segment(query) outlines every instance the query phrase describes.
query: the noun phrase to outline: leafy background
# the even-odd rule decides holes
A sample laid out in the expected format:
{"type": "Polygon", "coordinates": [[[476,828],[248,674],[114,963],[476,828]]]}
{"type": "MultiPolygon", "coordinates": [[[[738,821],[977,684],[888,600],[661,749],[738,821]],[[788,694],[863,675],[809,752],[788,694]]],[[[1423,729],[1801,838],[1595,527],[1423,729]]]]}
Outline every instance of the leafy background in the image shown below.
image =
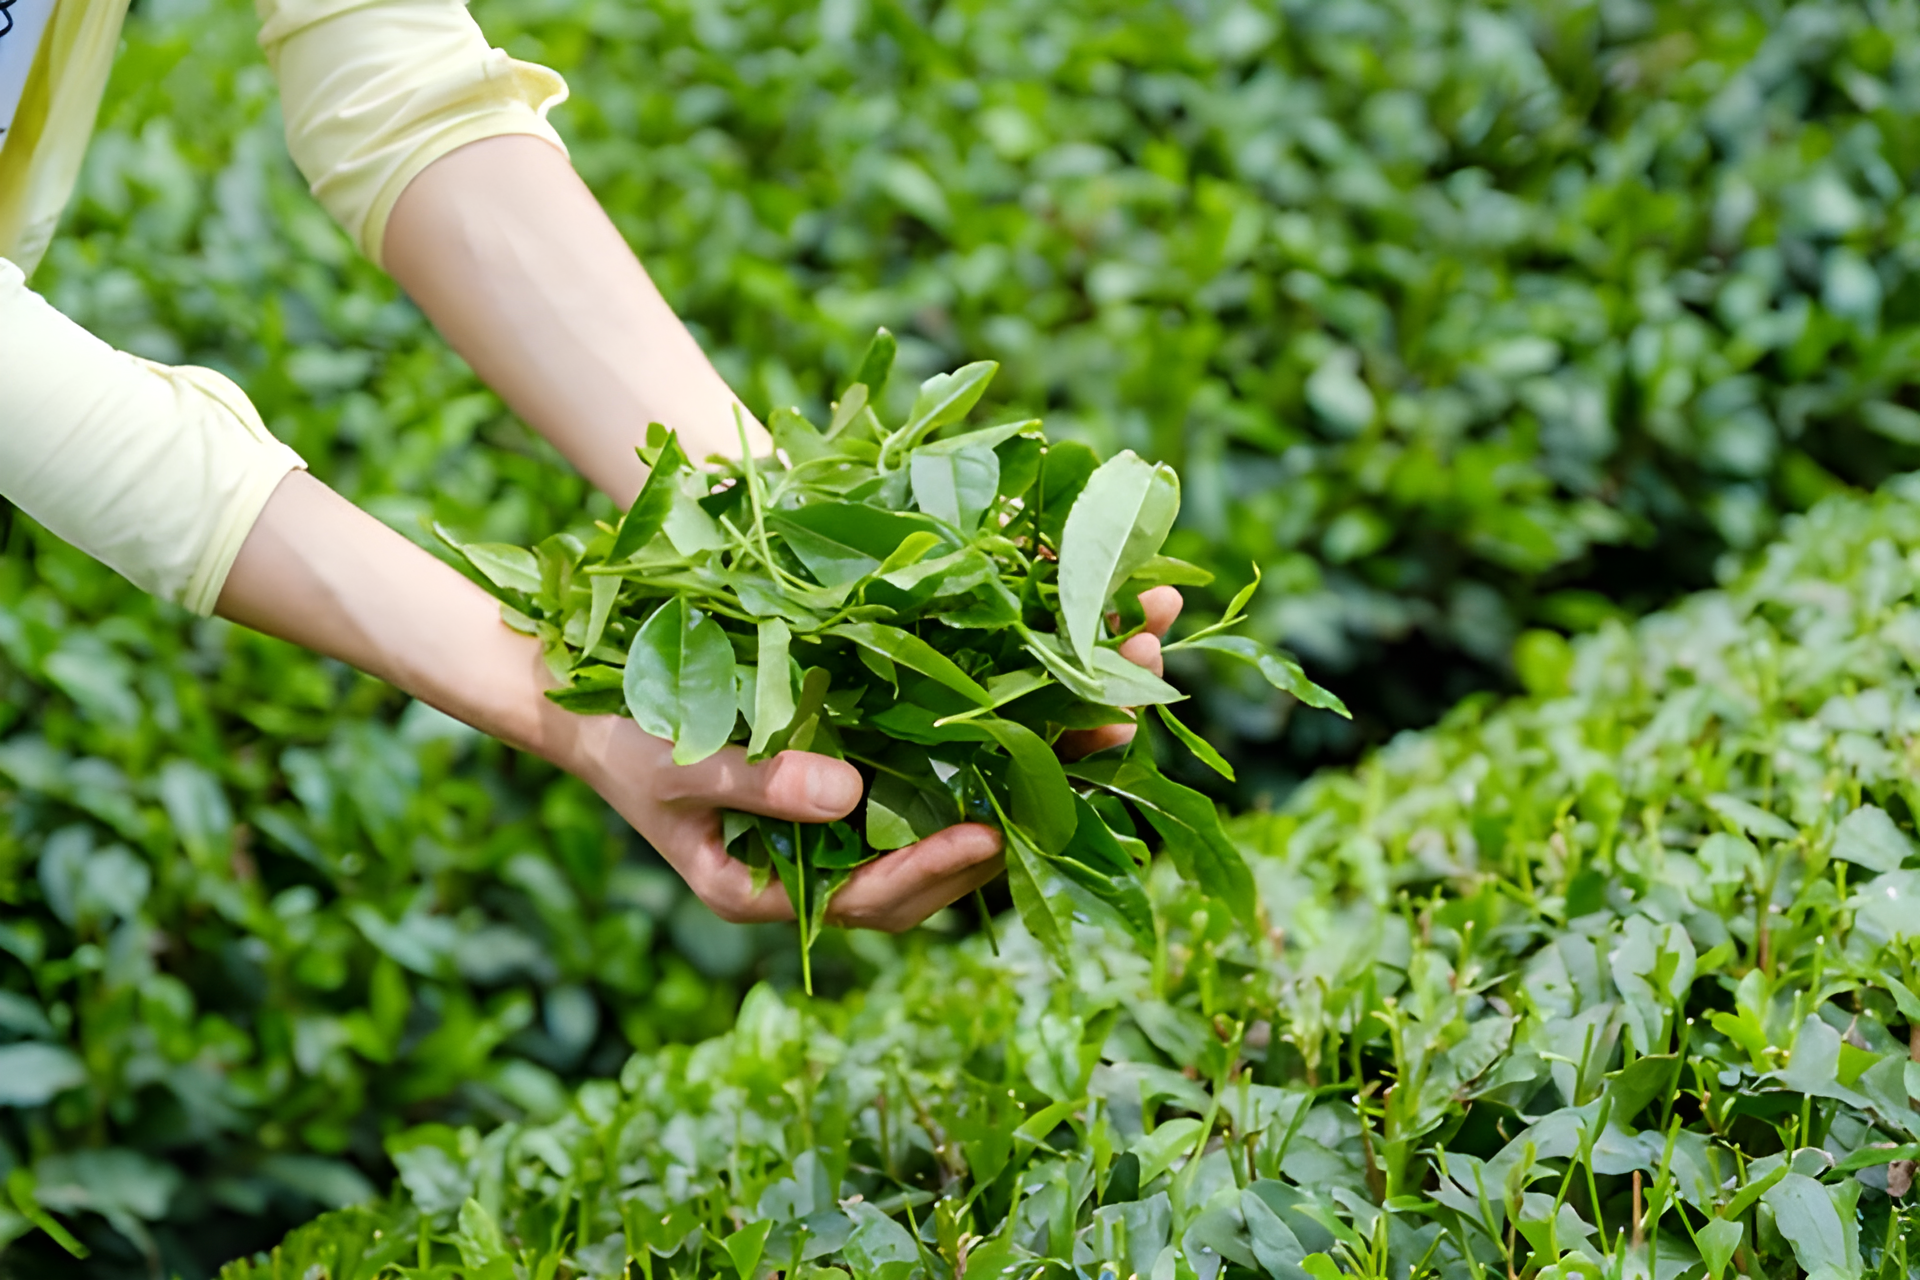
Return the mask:
{"type": "MultiPolygon", "coordinates": [[[[980,357],[1003,362],[995,396],[1104,447],[1126,445],[1181,466],[1189,500],[1173,551],[1216,565],[1228,586],[1265,571],[1263,637],[1292,647],[1361,714],[1355,734],[1215,671],[1179,670],[1241,765],[1244,804],[1483,689],[1547,665],[1554,641],[1696,588],[1818,496],[1920,463],[1913,233],[1920,11],[1912,2],[1290,3],[567,2],[476,6],[494,42],[565,71],[575,96],[556,116],[582,170],[748,402],[819,407],[879,322],[902,335],[901,396],[922,375],[980,357]]],[[[327,662],[157,606],[15,518],[0,571],[0,902],[0,1173],[21,1168],[97,1249],[92,1274],[196,1273],[386,1179],[385,1137],[421,1122],[490,1123],[559,1114],[571,1080],[611,1074],[630,1051],[725,1029],[747,982],[793,980],[785,934],[720,926],[584,791],[327,662]]],[[[528,542],[603,506],[492,399],[322,215],[290,168],[247,6],[227,0],[142,0],[68,226],[35,283],[66,312],[122,347],[231,372],[317,473],[413,537],[428,514],[469,538],[528,542]]],[[[843,939],[839,981],[861,981],[890,962],[884,943],[843,939]]],[[[0,1254],[16,1275],[69,1266],[36,1234],[0,1254]]],[[[25,1217],[0,1209],[0,1236],[25,1233],[25,1217]]]]}

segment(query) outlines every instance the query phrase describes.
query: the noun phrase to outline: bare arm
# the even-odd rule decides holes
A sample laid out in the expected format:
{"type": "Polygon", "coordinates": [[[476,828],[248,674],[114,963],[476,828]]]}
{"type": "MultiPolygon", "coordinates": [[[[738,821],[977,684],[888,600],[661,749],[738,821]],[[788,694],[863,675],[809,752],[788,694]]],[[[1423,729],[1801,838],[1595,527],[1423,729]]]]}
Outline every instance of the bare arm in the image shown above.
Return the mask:
{"type": "MultiPolygon", "coordinates": [[[[420,172],[401,196],[386,227],[384,265],[473,368],[523,419],[553,443],[592,483],[625,507],[646,475],[633,450],[652,420],[676,429],[695,460],[715,453],[738,454],[733,414],[737,399],[699,348],[564,155],[537,137],[513,135],[488,138],[451,152],[420,172]]],[[[750,441],[757,453],[769,446],[764,434],[749,415],[750,441]]]]}

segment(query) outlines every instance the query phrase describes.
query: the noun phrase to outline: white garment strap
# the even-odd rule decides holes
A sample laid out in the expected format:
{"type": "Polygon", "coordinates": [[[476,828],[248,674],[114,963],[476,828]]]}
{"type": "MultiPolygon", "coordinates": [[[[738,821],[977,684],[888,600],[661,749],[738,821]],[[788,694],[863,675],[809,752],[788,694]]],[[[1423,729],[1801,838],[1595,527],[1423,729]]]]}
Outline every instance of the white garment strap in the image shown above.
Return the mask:
{"type": "Polygon", "coordinates": [[[24,89],[42,38],[50,20],[55,0],[0,0],[0,144],[4,143],[8,131],[12,127],[24,89]]]}

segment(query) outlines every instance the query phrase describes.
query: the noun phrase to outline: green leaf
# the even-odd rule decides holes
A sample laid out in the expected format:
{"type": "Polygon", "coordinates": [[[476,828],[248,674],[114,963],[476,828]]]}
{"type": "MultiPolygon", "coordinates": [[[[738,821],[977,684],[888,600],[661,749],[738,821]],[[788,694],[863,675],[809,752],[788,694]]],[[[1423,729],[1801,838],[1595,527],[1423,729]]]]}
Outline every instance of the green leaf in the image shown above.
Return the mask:
{"type": "Polygon", "coordinates": [[[1020,498],[1026,496],[1039,478],[1042,457],[1045,447],[1043,440],[1032,436],[1016,436],[997,446],[996,451],[1000,459],[1000,482],[997,495],[1003,498],[1020,498]]]}
{"type": "Polygon", "coordinates": [[[990,446],[940,451],[922,449],[911,455],[909,466],[915,503],[921,511],[953,526],[970,535],[997,497],[999,481],[999,459],[990,446]]]}
{"type": "Polygon", "coordinates": [[[1162,585],[1204,587],[1215,581],[1215,575],[1207,569],[1184,560],[1164,555],[1156,555],[1151,557],[1130,576],[1127,587],[1143,591],[1149,588],[1162,585]]]}
{"type": "Polygon", "coordinates": [[[1140,1183],[1143,1188],[1169,1169],[1175,1161],[1190,1153],[1203,1129],[1203,1121],[1191,1118],[1177,1118],[1156,1125],[1152,1132],[1136,1140],[1129,1149],[1140,1161],[1140,1183]]]}
{"type": "Polygon", "coordinates": [[[1068,775],[1099,786],[1134,803],[1158,833],[1181,875],[1226,905],[1247,928],[1255,926],[1257,897],[1251,873],[1238,849],[1228,839],[1213,801],[1132,760],[1114,761],[1083,761],[1067,767],[1068,775]]]}
{"type": "Polygon", "coordinates": [[[625,710],[624,675],[622,668],[595,664],[575,668],[566,687],[548,690],[546,696],[552,701],[570,711],[584,715],[617,714],[625,710]]]}
{"type": "Polygon", "coordinates": [[[1231,766],[1211,744],[1183,723],[1164,705],[1158,705],[1155,709],[1169,730],[1203,762],[1230,781],[1235,781],[1235,774],[1231,766]]]}
{"type": "Polygon", "coordinates": [[[664,529],[674,506],[674,498],[679,489],[681,473],[687,469],[688,461],[675,434],[669,434],[646,480],[621,522],[607,558],[611,563],[629,559],[664,529]]]}
{"type": "Polygon", "coordinates": [[[44,1209],[38,1201],[36,1180],[32,1170],[25,1166],[17,1166],[8,1173],[6,1181],[7,1191],[15,1209],[24,1217],[60,1245],[69,1255],[84,1260],[90,1256],[90,1250],[74,1237],[68,1229],[44,1209]]]}
{"type": "Polygon", "coordinates": [[[1883,974],[1879,981],[1888,988],[1895,1000],[1896,1006],[1901,1016],[1907,1019],[1910,1025],[1920,1025],[1920,998],[1898,979],[1889,974],[1883,974]]]}
{"type": "Polygon", "coordinates": [[[585,635],[580,647],[583,656],[589,654],[598,647],[603,637],[621,586],[621,579],[611,574],[593,575],[590,580],[590,611],[585,635]]]}
{"type": "Polygon", "coordinates": [[[881,772],[876,776],[868,797],[866,812],[867,843],[877,850],[888,851],[909,846],[961,821],[961,815],[950,793],[929,776],[926,785],[919,785],[895,773],[881,772]]]}
{"type": "Polygon", "coordinates": [[[753,727],[748,747],[749,759],[760,759],[774,735],[791,724],[796,708],[794,699],[789,652],[791,632],[787,624],[779,619],[767,619],[759,622],[757,629],[757,659],[753,727]]]}
{"type": "Polygon", "coordinates": [[[1710,1280],[1720,1280],[1739,1245],[1744,1234],[1743,1223],[1716,1217],[1693,1235],[1710,1280]]]}
{"type": "Polygon", "coordinates": [[[1092,672],[1079,667],[1057,636],[1035,633],[1019,628],[1023,646],[1058,680],[1078,697],[1110,707],[1127,708],[1180,701],[1186,698],[1177,689],[1145,669],[1103,646],[1095,647],[1092,672]]]}
{"type": "Polygon", "coordinates": [[[495,543],[455,544],[470,564],[497,587],[537,595],[542,589],[542,579],[538,563],[533,553],[522,547],[495,543]]]}
{"type": "Polygon", "coordinates": [[[1073,837],[1050,863],[1058,872],[1091,893],[1097,900],[1112,910],[1140,948],[1152,949],[1156,936],[1152,908],[1140,878],[1141,869],[1085,797],[1073,796],[1076,821],[1073,837]]]}
{"type": "MultiPolygon", "coordinates": [[[[891,575],[900,574],[902,579],[897,585],[905,586],[912,585],[919,578],[906,574],[907,570],[924,562],[924,556],[944,543],[938,534],[923,529],[910,535],[882,561],[874,572],[877,577],[891,579],[891,575]]],[[[967,555],[966,551],[956,555],[967,555]]],[[[927,572],[933,571],[931,564],[927,572]]]]}
{"type": "Polygon", "coordinates": [[[884,389],[897,353],[897,341],[890,331],[883,327],[878,329],[865,350],[857,367],[853,383],[864,385],[871,395],[876,395],[884,389]]]}
{"type": "Polygon", "coordinates": [[[1008,819],[995,800],[994,809],[1001,822],[1009,888],[1013,903],[1022,922],[1043,950],[1063,972],[1071,972],[1070,925],[1055,914],[1054,906],[1047,897],[1039,877],[1047,859],[1030,836],[1008,819]]]}
{"type": "Polygon", "coordinates": [[[36,1107],[48,1103],[58,1094],[86,1083],[88,1076],[84,1065],[78,1057],[64,1047],[32,1041],[0,1045],[0,1107],[36,1107]]]}
{"type": "MultiPolygon", "coordinates": [[[[940,457],[983,449],[995,450],[1017,437],[1038,433],[1041,426],[1039,419],[1026,419],[995,426],[959,432],[918,446],[914,456],[940,457]]],[[[1036,439],[1029,442],[1038,447],[1041,441],[1036,439]]]]}
{"type": "Polygon", "coordinates": [[[1010,758],[1009,793],[1013,815],[1040,852],[1058,855],[1072,839],[1078,822],[1073,794],[1060,761],[1051,746],[1025,725],[992,716],[973,722],[1004,750],[1010,758]]]}
{"type": "Polygon", "coordinates": [[[828,628],[823,634],[846,639],[930,678],[982,707],[992,706],[992,700],[989,694],[950,659],[916,636],[897,628],[875,623],[855,623],[828,628]]]}
{"type": "Polygon", "coordinates": [[[659,607],[635,635],[624,672],[623,687],[629,712],[643,730],[674,742],[673,760],[685,766],[709,757],[726,744],[736,717],[733,649],[722,628],[678,596],[659,607]]]}
{"type": "Polygon", "coordinates": [[[1706,806],[1731,825],[1758,839],[1789,841],[1795,838],[1797,833],[1794,827],[1783,819],[1742,799],[1722,793],[1708,795],[1705,799],[1706,806]]]}
{"type": "Polygon", "coordinates": [[[1127,450],[1096,470],[1074,503],[1062,537],[1058,573],[1061,614],[1071,645],[1083,665],[1090,664],[1107,603],[1116,588],[1158,552],[1179,510],[1179,483],[1170,468],[1153,466],[1127,450]]]}
{"type": "Polygon", "coordinates": [[[1254,666],[1273,687],[1291,695],[1306,705],[1329,710],[1351,720],[1351,714],[1339,698],[1311,681],[1296,661],[1288,655],[1249,637],[1224,635],[1210,635],[1190,639],[1166,646],[1167,653],[1192,648],[1221,653],[1254,666]]]}
{"type": "Polygon", "coordinates": [[[847,427],[866,413],[871,391],[865,383],[855,382],[847,390],[836,404],[826,437],[844,451],[852,441],[839,439],[847,427]]]}
{"type": "Polygon", "coordinates": [[[1884,810],[1870,804],[1854,810],[1843,819],[1836,831],[1831,856],[1879,872],[1899,871],[1912,850],[1911,842],[1884,810]]]}
{"type": "Polygon", "coordinates": [[[1073,505],[1100,463],[1098,455],[1090,446],[1078,441],[1062,441],[1048,444],[1041,461],[1037,521],[1041,536],[1049,545],[1058,546],[1073,505]]]}
{"type": "Polygon", "coordinates": [[[1244,610],[1259,587],[1262,575],[1257,563],[1251,566],[1253,570],[1253,579],[1235,593],[1222,617],[1223,623],[1230,623],[1240,618],[1244,610]]]}
{"type": "Polygon", "coordinates": [[[908,538],[919,532],[940,533],[937,527],[920,515],[888,511],[858,503],[826,501],[771,515],[767,522],[821,584],[828,587],[848,585],[872,574],[908,538]]]}
{"type": "Polygon", "coordinates": [[[663,525],[663,530],[673,548],[682,556],[692,557],[701,553],[724,550],[728,545],[726,536],[717,522],[684,487],[677,485],[673,488],[672,505],[663,525]]]}
{"type": "Polygon", "coordinates": [[[1851,1209],[1844,1219],[1836,1206],[1832,1189],[1803,1174],[1789,1172],[1761,1197],[1773,1211],[1782,1237],[1789,1243],[1802,1269],[1815,1275],[1825,1269],[1844,1276],[1856,1276],[1862,1273],[1857,1230],[1851,1209]]]}
{"type": "Polygon", "coordinates": [[[789,407],[774,409],[769,419],[768,427],[776,451],[786,457],[791,465],[795,466],[836,458],[839,453],[823,434],[796,409],[789,407]]]}
{"type": "Polygon", "coordinates": [[[769,1235],[774,1224],[771,1220],[763,1220],[746,1225],[725,1238],[723,1246],[741,1280],[754,1280],[769,1235]]]}
{"type": "Polygon", "coordinates": [[[909,442],[963,417],[980,399],[999,367],[996,362],[983,361],[969,364],[951,373],[934,375],[923,382],[903,431],[909,442]]]}

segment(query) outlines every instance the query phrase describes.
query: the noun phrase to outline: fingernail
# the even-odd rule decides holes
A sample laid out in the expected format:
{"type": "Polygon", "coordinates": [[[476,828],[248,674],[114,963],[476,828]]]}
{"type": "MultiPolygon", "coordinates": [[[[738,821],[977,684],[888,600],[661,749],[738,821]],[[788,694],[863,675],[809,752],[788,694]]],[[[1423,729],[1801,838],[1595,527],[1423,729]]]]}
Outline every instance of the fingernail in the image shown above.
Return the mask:
{"type": "Polygon", "coordinates": [[[837,817],[849,811],[858,800],[858,778],[848,779],[849,771],[835,768],[816,768],[810,771],[807,783],[808,798],[817,810],[837,817]]]}

